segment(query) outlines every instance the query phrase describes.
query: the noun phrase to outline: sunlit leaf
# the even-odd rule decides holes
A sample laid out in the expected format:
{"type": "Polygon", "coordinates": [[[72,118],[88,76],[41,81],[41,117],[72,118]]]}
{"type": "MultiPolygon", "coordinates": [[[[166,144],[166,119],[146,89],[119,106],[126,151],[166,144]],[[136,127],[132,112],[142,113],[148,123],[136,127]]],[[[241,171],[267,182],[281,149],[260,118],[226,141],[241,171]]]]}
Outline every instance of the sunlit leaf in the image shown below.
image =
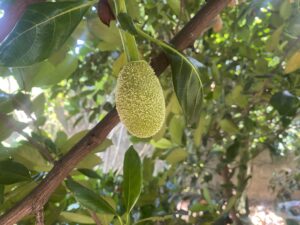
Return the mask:
{"type": "Polygon", "coordinates": [[[285,72],[287,74],[295,71],[300,68],[300,51],[295,52],[292,56],[291,56],[287,59],[285,69],[284,73],[285,72]]]}
{"type": "Polygon", "coordinates": [[[59,49],[69,37],[78,24],[81,20],[87,9],[91,6],[93,2],[78,1],[72,2],[64,1],[66,2],[47,2],[32,4],[28,7],[24,14],[13,30],[5,40],[1,43],[0,50],[0,64],[7,66],[25,66],[40,62],[50,56],[51,54],[59,49]]]}

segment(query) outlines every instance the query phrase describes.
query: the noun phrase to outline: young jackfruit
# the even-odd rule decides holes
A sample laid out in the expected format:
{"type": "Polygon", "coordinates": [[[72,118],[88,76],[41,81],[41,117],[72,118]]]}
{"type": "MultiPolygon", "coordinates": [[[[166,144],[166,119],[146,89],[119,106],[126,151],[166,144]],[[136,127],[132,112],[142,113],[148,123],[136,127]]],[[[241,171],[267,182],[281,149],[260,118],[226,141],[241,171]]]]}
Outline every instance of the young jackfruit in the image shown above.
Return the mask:
{"type": "Polygon", "coordinates": [[[165,118],[165,104],[162,87],[160,85],[159,81],[150,65],[145,61],[134,61],[130,62],[124,66],[120,73],[117,81],[116,94],[116,106],[120,119],[127,128],[129,132],[135,136],[142,138],[150,137],[157,133],[161,128],[165,118]]]}

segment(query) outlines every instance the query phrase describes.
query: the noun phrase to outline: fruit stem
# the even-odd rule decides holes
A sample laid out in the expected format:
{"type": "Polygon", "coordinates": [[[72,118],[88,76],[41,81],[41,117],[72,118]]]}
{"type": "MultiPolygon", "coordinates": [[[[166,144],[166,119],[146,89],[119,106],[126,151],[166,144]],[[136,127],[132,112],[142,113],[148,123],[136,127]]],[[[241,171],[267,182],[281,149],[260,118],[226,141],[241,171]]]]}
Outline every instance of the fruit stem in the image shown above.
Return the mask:
{"type": "MultiPolygon", "coordinates": [[[[132,61],[136,61],[139,60],[139,53],[136,42],[135,37],[129,33],[120,29],[119,31],[120,33],[121,38],[124,51],[128,62],[132,61]]],[[[115,0],[116,13],[117,15],[120,13],[127,13],[126,4],[125,5],[125,0],[115,0]]]]}

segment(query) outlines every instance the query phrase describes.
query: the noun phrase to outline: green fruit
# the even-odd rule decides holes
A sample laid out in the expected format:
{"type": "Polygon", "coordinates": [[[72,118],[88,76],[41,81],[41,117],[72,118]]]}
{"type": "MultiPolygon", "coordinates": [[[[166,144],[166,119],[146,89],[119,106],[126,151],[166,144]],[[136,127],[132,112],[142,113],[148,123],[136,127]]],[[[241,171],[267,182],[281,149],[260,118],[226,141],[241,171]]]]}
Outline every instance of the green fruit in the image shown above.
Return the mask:
{"type": "Polygon", "coordinates": [[[162,88],[159,81],[150,65],[145,61],[132,61],[125,65],[121,71],[118,78],[116,90],[116,106],[120,119],[124,124],[130,133],[137,137],[144,138],[150,137],[156,134],[161,128],[165,118],[165,103],[162,88]]]}

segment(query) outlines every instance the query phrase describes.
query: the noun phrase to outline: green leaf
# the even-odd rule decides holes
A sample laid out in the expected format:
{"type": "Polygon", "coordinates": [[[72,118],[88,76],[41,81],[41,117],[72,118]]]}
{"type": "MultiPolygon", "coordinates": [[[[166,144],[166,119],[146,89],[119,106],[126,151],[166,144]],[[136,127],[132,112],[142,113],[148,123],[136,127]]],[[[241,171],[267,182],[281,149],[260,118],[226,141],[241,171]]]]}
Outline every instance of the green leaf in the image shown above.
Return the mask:
{"type": "Polygon", "coordinates": [[[222,119],[219,123],[222,130],[226,132],[231,135],[234,135],[238,133],[239,131],[238,127],[234,124],[234,122],[228,119],[222,119]]]}
{"type": "Polygon", "coordinates": [[[300,107],[300,101],[297,97],[292,94],[287,90],[284,91],[275,93],[271,98],[270,103],[279,113],[280,115],[285,116],[295,116],[299,107],[300,107]]]}
{"type": "Polygon", "coordinates": [[[136,203],[140,195],[142,187],[142,167],[140,158],[138,154],[134,149],[132,145],[127,151],[125,155],[123,169],[123,178],[124,176],[123,187],[124,201],[127,213],[129,213],[132,209],[136,203]]]}
{"type": "Polygon", "coordinates": [[[11,184],[20,182],[24,181],[28,181],[31,180],[30,174],[28,169],[23,165],[17,162],[11,161],[12,160],[7,160],[5,161],[1,161],[0,164],[0,184],[11,184]]]}
{"type": "Polygon", "coordinates": [[[60,147],[60,151],[63,153],[67,153],[75,144],[85,136],[88,132],[87,130],[83,130],[85,131],[81,131],[75,134],[71,137],[60,147]]]}
{"type": "Polygon", "coordinates": [[[241,85],[237,85],[237,86],[233,88],[232,92],[227,95],[225,100],[226,104],[231,106],[232,105],[236,105],[242,108],[246,107],[248,104],[248,100],[247,96],[242,94],[243,88],[241,85]]]}
{"type": "Polygon", "coordinates": [[[14,105],[12,100],[14,98],[12,97],[13,95],[8,94],[0,90],[0,103],[1,113],[5,114],[8,113],[12,112],[14,109],[14,105]]]}
{"type": "Polygon", "coordinates": [[[151,140],[150,143],[155,147],[161,149],[166,149],[174,147],[171,141],[165,138],[163,138],[157,141],[151,140]]]}
{"type": "Polygon", "coordinates": [[[52,64],[50,61],[46,61],[41,64],[43,65],[39,68],[39,72],[33,77],[32,86],[39,87],[54,85],[67,78],[76,70],[78,64],[78,60],[74,57],[70,55],[67,55],[62,62],[57,65],[52,64]]]}
{"type": "Polygon", "coordinates": [[[174,115],[171,120],[169,126],[169,130],[172,142],[177,144],[178,145],[182,145],[182,137],[184,132],[185,124],[184,118],[182,116],[174,115]]]}
{"type": "Polygon", "coordinates": [[[226,149],[226,162],[229,163],[230,163],[235,159],[239,152],[240,144],[239,140],[238,139],[234,139],[236,140],[226,149]]]}
{"type": "Polygon", "coordinates": [[[9,137],[12,133],[12,132],[17,131],[22,131],[28,124],[17,121],[12,117],[14,116],[8,115],[4,115],[0,113],[0,141],[4,140],[9,137]]]}
{"type": "Polygon", "coordinates": [[[283,18],[285,20],[289,18],[292,12],[292,8],[291,4],[289,0],[284,0],[281,5],[280,8],[279,12],[282,19],[283,18]]]}
{"type": "Polygon", "coordinates": [[[93,211],[101,213],[116,214],[115,210],[108,201],[104,198],[98,195],[89,189],[76,182],[72,180],[68,180],[66,183],[68,187],[74,194],[78,202],[87,208],[92,210],[93,211]]]}
{"type": "Polygon", "coordinates": [[[98,165],[102,162],[101,158],[96,155],[91,153],[92,154],[87,155],[77,166],[77,168],[80,168],[91,169],[98,165]]]}
{"type": "Polygon", "coordinates": [[[69,2],[65,1],[66,2],[48,2],[33,4],[29,6],[13,30],[5,40],[1,43],[0,50],[0,64],[11,67],[18,66],[27,66],[44,60],[61,47],[69,37],[81,20],[88,8],[96,2],[92,1],[88,2],[84,1],[69,2]]]}
{"type": "Polygon", "coordinates": [[[44,93],[41,94],[35,98],[32,102],[32,110],[36,115],[38,117],[43,115],[45,106],[45,101],[46,101],[44,93]]]}
{"type": "Polygon", "coordinates": [[[208,188],[204,187],[203,187],[203,193],[202,191],[203,195],[204,198],[210,206],[213,206],[213,204],[208,188]]]}
{"type": "Polygon", "coordinates": [[[90,169],[80,168],[82,169],[79,169],[77,170],[86,176],[90,178],[99,179],[101,179],[101,177],[94,171],[90,169]]]}
{"type": "Polygon", "coordinates": [[[24,142],[24,143],[16,148],[12,149],[11,149],[10,153],[14,161],[18,162],[26,166],[28,169],[37,171],[39,172],[50,171],[52,167],[41,155],[37,149],[33,147],[28,143],[24,142]]]}
{"type": "Polygon", "coordinates": [[[188,155],[187,151],[181,148],[177,148],[177,149],[172,150],[168,155],[166,159],[167,162],[172,165],[180,162],[186,159],[188,155]]]}
{"type": "Polygon", "coordinates": [[[111,22],[109,27],[104,24],[100,21],[98,17],[94,17],[96,18],[89,19],[87,22],[87,26],[90,32],[95,36],[101,40],[101,43],[98,45],[99,49],[103,51],[108,50],[116,50],[121,48],[122,46],[122,42],[120,36],[119,31],[117,28],[115,20],[111,22]],[[105,44],[107,47],[104,48],[105,44]]]}
{"type": "Polygon", "coordinates": [[[291,56],[287,59],[286,60],[285,71],[284,69],[285,74],[287,74],[295,71],[300,68],[300,51],[295,52],[292,56],[291,56]]]}
{"type": "Polygon", "coordinates": [[[113,145],[112,141],[109,139],[105,139],[105,140],[91,152],[95,153],[102,152],[106,150],[106,149],[112,145],[113,145]]]}
{"type": "Polygon", "coordinates": [[[179,0],[167,0],[167,2],[169,6],[178,17],[180,15],[181,7],[181,1],[179,0]]]}
{"type": "Polygon", "coordinates": [[[61,212],[60,217],[60,219],[67,220],[65,221],[72,222],[82,224],[94,224],[95,221],[89,216],[83,215],[83,214],[68,212],[61,212]]]}
{"type": "Polygon", "coordinates": [[[172,75],[173,81],[173,85],[178,99],[183,111],[188,123],[191,124],[199,121],[199,119],[203,96],[201,79],[200,78],[199,69],[201,64],[196,60],[191,58],[187,59],[184,55],[175,53],[165,48],[164,49],[168,56],[171,62],[172,75]]]}
{"type": "Polygon", "coordinates": [[[277,49],[279,45],[280,41],[281,35],[283,31],[284,26],[283,25],[279,27],[278,27],[271,36],[271,37],[268,41],[266,47],[268,51],[272,51],[277,49]]]}

